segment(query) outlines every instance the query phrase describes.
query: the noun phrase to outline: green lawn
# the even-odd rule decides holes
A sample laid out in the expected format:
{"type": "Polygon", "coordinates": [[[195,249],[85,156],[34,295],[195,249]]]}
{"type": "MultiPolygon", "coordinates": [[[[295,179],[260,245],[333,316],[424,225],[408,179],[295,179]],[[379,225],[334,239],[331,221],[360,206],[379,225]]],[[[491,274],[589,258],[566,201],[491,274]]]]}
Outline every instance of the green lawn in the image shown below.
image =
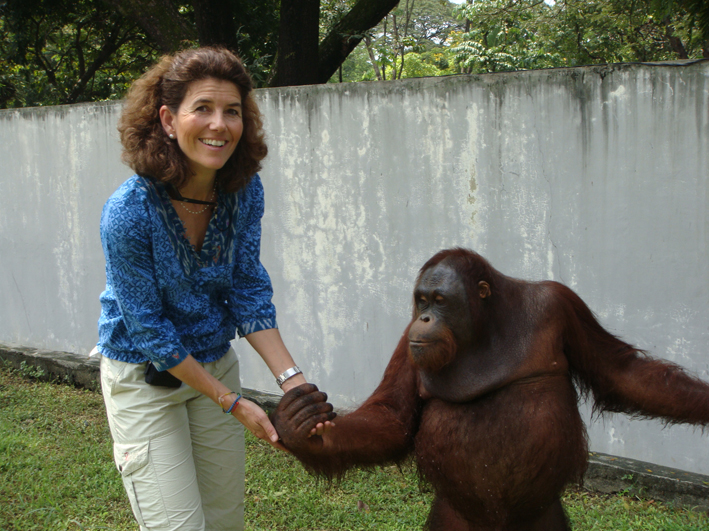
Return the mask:
{"type": "MultiPolygon", "coordinates": [[[[2,368],[0,372],[0,531],[59,530],[137,530],[118,474],[113,465],[110,439],[100,394],[67,386],[36,381],[26,378],[27,374],[2,368]]],[[[308,476],[294,459],[251,437],[247,437],[246,530],[294,531],[415,530],[422,527],[432,497],[419,482],[413,466],[387,467],[353,473],[334,487],[308,476]]],[[[709,517],[701,513],[669,508],[658,502],[618,496],[598,496],[582,491],[570,491],[564,499],[576,530],[643,530],[684,531],[709,529],[709,517]]]]}

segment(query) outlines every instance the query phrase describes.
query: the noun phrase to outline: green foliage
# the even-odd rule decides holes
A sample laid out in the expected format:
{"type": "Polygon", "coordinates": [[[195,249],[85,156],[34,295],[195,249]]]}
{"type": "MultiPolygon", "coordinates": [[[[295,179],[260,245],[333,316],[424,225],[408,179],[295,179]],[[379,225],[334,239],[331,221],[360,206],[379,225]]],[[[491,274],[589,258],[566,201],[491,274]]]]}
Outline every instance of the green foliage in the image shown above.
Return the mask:
{"type": "MultiPolygon", "coordinates": [[[[353,51],[330,82],[402,78],[607,63],[709,57],[709,1],[700,0],[471,0],[459,7],[448,0],[403,0],[378,26],[365,33],[363,42],[353,51]]],[[[121,98],[134,79],[160,56],[154,36],[149,36],[141,29],[150,26],[145,13],[130,18],[121,9],[131,3],[127,0],[0,0],[0,108],[48,105],[121,98]]],[[[279,0],[228,0],[224,5],[236,23],[238,49],[257,86],[267,86],[273,74],[279,31],[279,0]]],[[[320,39],[324,38],[358,0],[321,0],[320,39]]],[[[175,0],[171,19],[195,25],[192,3],[175,0]]],[[[181,41],[184,46],[196,46],[192,36],[181,41]]]]}
{"type": "Polygon", "coordinates": [[[157,53],[136,26],[110,9],[100,0],[8,0],[0,5],[0,108],[49,105],[120,98],[132,80],[157,58],[157,53]]]}
{"type": "MultiPolygon", "coordinates": [[[[411,77],[436,76],[455,72],[449,70],[450,63],[447,42],[451,34],[463,27],[454,14],[455,5],[447,0],[404,0],[377,26],[366,35],[364,40],[347,59],[343,65],[343,81],[384,80],[411,77]]],[[[339,80],[335,75],[331,81],[339,80]]]]}
{"type": "Polygon", "coordinates": [[[676,12],[683,10],[695,21],[701,33],[700,38],[705,41],[709,41],[709,3],[705,0],[649,0],[652,12],[658,20],[671,19],[676,12]]]}
{"type": "Polygon", "coordinates": [[[461,6],[458,11],[459,16],[466,21],[469,31],[454,35],[451,50],[456,64],[465,72],[490,72],[509,70],[622,62],[657,61],[685,58],[699,58],[709,45],[701,36],[696,17],[683,8],[680,1],[663,0],[663,16],[658,16],[659,7],[650,1],[604,0],[561,0],[549,3],[539,0],[478,0],[461,6]]]}
{"type": "Polygon", "coordinates": [[[366,42],[359,45],[369,53],[353,54],[343,66],[343,79],[347,81],[390,79],[461,73],[477,73],[623,62],[640,62],[709,57],[709,3],[702,0],[514,0],[470,0],[465,4],[455,6],[445,0],[410,0],[401,3],[382,23],[371,31],[366,42]]]}
{"type": "Polygon", "coordinates": [[[32,379],[41,379],[45,375],[45,371],[40,367],[29,365],[26,361],[22,361],[20,365],[19,371],[24,377],[32,379]]]}
{"type": "MultiPolygon", "coordinates": [[[[437,65],[436,54],[432,52],[425,52],[421,54],[413,52],[404,54],[404,65],[401,77],[404,78],[429,77],[439,76],[450,73],[446,68],[442,69],[437,65]]],[[[439,60],[438,64],[442,64],[439,60]]]]}
{"type": "MultiPolygon", "coordinates": [[[[198,45],[222,45],[237,50],[258,88],[273,83],[299,83],[297,76],[283,78],[276,75],[277,52],[281,32],[288,22],[280,20],[280,0],[229,0],[225,2],[168,0],[145,2],[128,0],[0,0],[0,108],[61,104],[120,98],[135,79],[163,54],[198,45]]],[[[329,44],[323,55],[306,58],[306,63],[315,62],[323,73],[331,72],[350,51],[349,47],[330,46],[342,32],[359,40],[364,27],[380,18],[382,6],[372,0],[321,0],[319,37],[329,44]],[[355,17],[345,17],[357,5],[355,17]],[[341,20],[345,26],[334,27],[341,20]]],[[[302,33],[311,29],[294,28],[302,33]]]]}
{"type": "Polygon", "coordinates": [[[339,22],[355,4],[357,0],[320,0],[320,38],[321,40],[327,35],[331,28],[339,22]]]}
{"type": "Polygon", "coordinates": [[[370,63],[366,47],[363,42],[353,50],[353,51],[343,63],[341,67],[342,78],[341,80],[338,72],[328,81],[334,83],[341,81],[348,82],[370,81],[376,79],[370,63]]]}
{"type": "Polygon", "coordinates": [[[250,74],[256,87],[266,87],[277,52],[279,21],[279,12],[280,0],[231,0],[232,11],[235,15],[237,26],[238,49],[239,55],[250,74]]]}
{"type": "Polygon", "coordinates": [[[476,2],[459,8],[459,15],[466,19],[467,32],[455,34],[451,40],[453,60],[462,72],[492,72],[558,66],[559,60],[558,54],[548,52],[544,47],[538,33],[539,20],[546,16],[550,6],[538,0],[523,2],[511,2],[500,0],[493,0],[489,2],[476,2]]]}

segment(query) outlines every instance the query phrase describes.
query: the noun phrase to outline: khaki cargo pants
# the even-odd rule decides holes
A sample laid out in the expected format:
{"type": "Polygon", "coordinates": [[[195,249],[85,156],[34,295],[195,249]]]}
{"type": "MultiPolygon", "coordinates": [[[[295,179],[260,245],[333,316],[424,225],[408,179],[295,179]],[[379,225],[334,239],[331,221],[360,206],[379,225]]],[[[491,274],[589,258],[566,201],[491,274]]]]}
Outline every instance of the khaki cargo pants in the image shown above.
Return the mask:
{"type": "MultiPolygon", "coordinates": [[[[243,531],[244,464],[244,427],[233,416],[223,414],[220,407],[185,384],[176,389],[147,385],[144,380],[145,364],[133,364],[114,360],[101,356],[101,383],[111,432],[114,442],[114,459],[120,473],[136,519],[142,531],[243,531]]],[[[239,365],[235,352],[231,348],[219,361],[202,364],[204,368],[234,391],[240,392],[239,365]]]]}

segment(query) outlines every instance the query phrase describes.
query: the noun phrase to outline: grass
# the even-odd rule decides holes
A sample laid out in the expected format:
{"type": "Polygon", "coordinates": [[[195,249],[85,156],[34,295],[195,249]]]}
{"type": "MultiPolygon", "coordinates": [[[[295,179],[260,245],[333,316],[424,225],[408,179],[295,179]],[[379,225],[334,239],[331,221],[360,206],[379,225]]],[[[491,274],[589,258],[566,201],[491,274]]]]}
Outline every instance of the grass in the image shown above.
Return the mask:
{"type": "MultiPolygon", "coordinates": [[[[29,372],[0,368],[0,531],[137,530],[118,474],[112,462],[111,442],[100,394],[64,385],[35,381],[29,372]]],[[[246,529],[254,531],[352,531],[356,530],[403,531],[422,529],[432,496],[419,482],[413,465],[384,467],[369,471],[355,471],[335,486],[309,477],[294,459],[249,436],[247,440],[246,529]]],[[[709,518],[706,514],[668,507],[655,501],[619,496],[596,495],[579,489],[567,492],[564,500],[575,530],[691,531],[709,529],[709,518]]]]}

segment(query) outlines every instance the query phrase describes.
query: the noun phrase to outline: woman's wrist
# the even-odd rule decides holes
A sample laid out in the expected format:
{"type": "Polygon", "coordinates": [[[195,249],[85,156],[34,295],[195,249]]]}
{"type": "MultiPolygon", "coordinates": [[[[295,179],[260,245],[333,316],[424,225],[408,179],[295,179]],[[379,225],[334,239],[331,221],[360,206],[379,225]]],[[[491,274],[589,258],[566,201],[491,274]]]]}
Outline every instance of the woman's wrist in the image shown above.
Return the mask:
{"type": "Polygon", "coordinates": [[[297,365],[293,365],[293,366],[287,369],[280,374],[276,378],[276,382],[280,388],[283,388],[284,383],[288,380],[302,373],[301,369],[297,365]]]}
{"type": "Polygon", "coordinates": [[[242,397],[242,395],[233,391],[229,391],[220,395],[217,400],[219,405],[224,413],[229,414],[238,406],[238,402],[242,397]]]}
{"type": "Polygon", "coordinates": [[[281,387],[284,393],[289,391],[289,390],[302,384],[307,383],[307,381],[301,372],[285,381],[281,387]]]}

